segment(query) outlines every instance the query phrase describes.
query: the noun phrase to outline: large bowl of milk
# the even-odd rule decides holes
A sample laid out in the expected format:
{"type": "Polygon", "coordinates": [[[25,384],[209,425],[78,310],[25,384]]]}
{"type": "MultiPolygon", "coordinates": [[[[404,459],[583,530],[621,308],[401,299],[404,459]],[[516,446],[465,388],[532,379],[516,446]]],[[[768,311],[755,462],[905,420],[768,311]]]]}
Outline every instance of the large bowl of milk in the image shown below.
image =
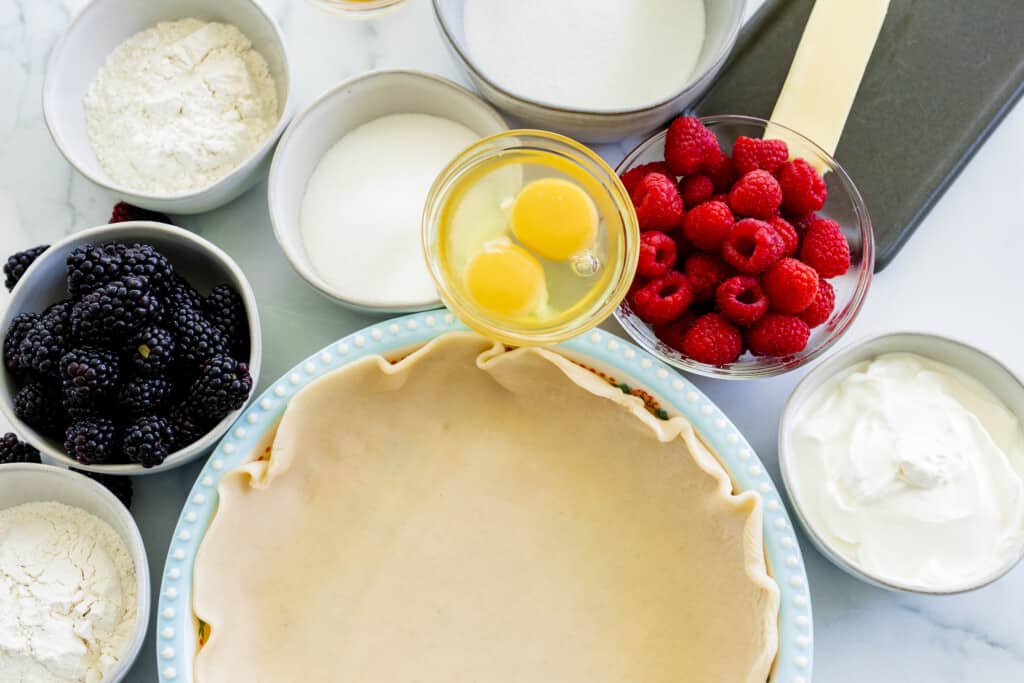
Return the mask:
{"type": "Polygon", "coordinates": [[[586,142],[606,142],[651,130],[695,101],[705,92],[721,69],[736,40],[746,0],[508,0],[433,0],[434,13],[449,47],[484,97],[508,114],[537,127],[558,132],[586,142]]]}

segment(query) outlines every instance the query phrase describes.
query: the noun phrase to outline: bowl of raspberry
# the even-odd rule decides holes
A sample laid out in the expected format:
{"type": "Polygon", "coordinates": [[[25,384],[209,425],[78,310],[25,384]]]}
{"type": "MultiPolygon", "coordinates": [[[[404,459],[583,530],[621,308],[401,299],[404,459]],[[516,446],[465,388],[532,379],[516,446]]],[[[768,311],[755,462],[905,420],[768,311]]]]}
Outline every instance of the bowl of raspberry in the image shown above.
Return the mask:
{"type": "Polygon", "coordinates": [[[260,324],[253,291],[239,266],[217,246],[186,230],[151,220],[129,220],[78,232],[53,245],[10,256],[5,267],[5,285],[12,290],[9,305],[0,318],[0,332],[3,336],[3,362],[0,366],[0,411],[46,461],[94,473],[128,475],[150,473],[176,467],[209,453],[247,403],[261,366],[260,324]]]}
{"type": "Polygon", "coordinates": [[[830,348],[852,324],[865,299],[873,274],[875,252],[872,226],[865,203],[850,177],[835,160],[801,134],[758,118],[734,115],[698,118],[682,116],[637,146],[616,169],[634,203],[641,231],[641,253],[636,279],[614,316],[634,341],[676,368],[704,376],[728,379],[750,379],[774,376],[806,364],[830,348]]]}

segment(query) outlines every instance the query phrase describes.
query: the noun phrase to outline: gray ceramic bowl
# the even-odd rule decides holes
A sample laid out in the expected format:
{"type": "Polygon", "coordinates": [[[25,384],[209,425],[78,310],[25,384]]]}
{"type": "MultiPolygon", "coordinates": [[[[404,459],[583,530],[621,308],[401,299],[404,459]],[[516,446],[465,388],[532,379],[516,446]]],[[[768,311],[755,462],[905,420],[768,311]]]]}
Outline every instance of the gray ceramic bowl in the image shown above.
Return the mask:
{"type": "Polygon", "coordinates": [[[43,88],[43,109],[45,120],[56,146],[72,166],[85,177],[140,207],[176,214],[192,214],[211,210],[227,203],[247,190],[261,178],[269,166],[271,151],[288,122],[292,106],[290,69],[283,37],[273,17],[256,0],[144,0],[93,0],[79,13],[51,52],[43,88]],[[191,17],[206,21],[219,21],[237,26],[250,40],[257,51],[266,59],[277,88],[279,122],[259,147],[234,170],[208,187],[186,192],[164,195],[141,192],[119,185],[101,166],[88,137],[83,100],[90,85],[109,54],[129,37],[162,21],[174,21],[191,17]]]}
{"type": "Polygon", "coordinates": [[[0,510],[27,503],[42,502],[56,502],[82,509],[108,523],[123,539],[130,553],[136,572],[136,620],[131,632],[131,638],[119,662],[101,683],[116,683],[124,679],[139,653],[148,628],[151,602],[151,595],[148,560],[144,543],[133,517],[119,500],[103,486],[80,474],[58,467],[28,463],[0,465],[0,510]]]}
{"type": "Polygon", "coordinates": [[[813,368],[797,386],[785,406],[779,429],[778,450],[781,473],[795,513],[816,548],[835,565],[850,575],[867,583],[884,589],[927,595],[948,595],[972,591],[994,582],[1009,572],[1024,559],[1024,545],[1019,550],[1015,559],[974,583],[933,590],[899,584],[870,573],[842,553],[818,530],[801,501],[801,491],[795,484],[791,437],[795,422],[802,408],[817,389],[843,371],[884,354],[908,352],[954,367],[975,378],[994,394],[1024,423],[1024,382],[1002,363],[984,352],[966,343],[934,334],[913,332],[901,332],[872,337],[841,350],[813,368]]]}
{"type": "MultiPolygon", "coordinates": [[[[14,317],[23,312],[39,312],[49,305],[66,298],[66,257],[74,248],[83,244],[122,241],[151,244],[167,256],[174,266],[202,295],[217,285],[227,282],[242,298],[249,319],[251,348],[249,365],[254,387],[260,374],[262,349],[259,317],[255,297],[247,278],[234,260],[214,244],[187,230],[164,224],[146,221],[137,221],[107,225],[78,232],[53,245],[39,257],[25,273],[11,294],[8,306],[0,318],[0,330],[6,331],[14,317]]],[[[176,467],[208,454],[241,411],[230,412],[198,441],[172,454],[159,466],[148,468],[132,464],[82,465],[67,456],[60,441],[37,431],[14,414],[13,397],[18,385],[15,377],[0,363],[0,410],[26,441],[39,450],[47,461],[94,472],[121,475],[151,474],[176,467]]]]}
{"type": "Polygon", "coordinates": [[[434,13],[448,47],[483,96],[504,112],[535,127],[560,133],[585,142],[613,142],[629,135],[651,131],[696,101],[712,83],[724,64],[736,41],[744,12],[745,0],[705,0],[707,24],[704,44],[692,78],[681,91],[664,100],[632,109],[599,110],[565,108],[530,98],[520,93],[510,92],[489,78],[474,61],[466,45],[463,29],[464,0],[433,0],[434,13]]]}

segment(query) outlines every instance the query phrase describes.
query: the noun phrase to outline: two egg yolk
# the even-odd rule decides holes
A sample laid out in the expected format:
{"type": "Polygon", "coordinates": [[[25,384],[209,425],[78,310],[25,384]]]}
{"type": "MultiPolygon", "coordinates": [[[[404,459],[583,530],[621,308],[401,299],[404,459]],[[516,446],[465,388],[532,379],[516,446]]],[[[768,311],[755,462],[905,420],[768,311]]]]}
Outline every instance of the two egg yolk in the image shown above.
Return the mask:
{"type": "Polygon", "coordinates": [[[555,261],[565,261],[591,247],[596,237],[598,228],[598,213],[593,201],[586,192],[572,182],[559,178],[546,178],[531,182],[518,194],[511,208],[510,222],[512,233],[522,246],[517,246],[505,238],[490,241],[468,261],[464,275],[467,291],[478,306],[494,314],[504,317],[519,317],[531,314],[547,300],[547,294],[544,270],[536,256],[555,261]]]}

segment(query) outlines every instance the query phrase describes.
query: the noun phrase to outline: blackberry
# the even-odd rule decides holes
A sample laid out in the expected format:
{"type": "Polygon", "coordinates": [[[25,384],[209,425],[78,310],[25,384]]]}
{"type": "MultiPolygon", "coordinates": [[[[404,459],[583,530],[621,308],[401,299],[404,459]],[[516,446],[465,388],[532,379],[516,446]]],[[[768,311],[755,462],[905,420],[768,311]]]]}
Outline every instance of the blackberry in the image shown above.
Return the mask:
{"type": "Polygon", "coordinates": [[[96,410],[99,406],[99,402],[113,393],[116,389],[120,377],[119,360],[116,354],[106,349],[95,347],[85,346],[71,350],[62,357],[60,363],[60,371],[65,407],[71,412],[77,409],[96,410]]]}
{"type": "Polygon", "coordinates": [[[207,431],[207,424],[189,414],[185,404],[180,404],[172,408],[167,418],[173,432],[173,446],[175,450],[180,450],[200,439],[207,431]]]}
{"type": "Polygon", "coordinates": [[[97,482],[111,492],[126,508],[130,509],[133,498],[133,483],[131,477],[95,473],[82,470],[75,470],[73,467],[72,470],[97,482]]]}
{"type": "Polygon", "coordinates": [[[114,421],[105,417],[85,417],[76,419],[67,427],[63,446],[68,456],[83,464],[94,465],[112,463],[120,454],[119,431],[114,421]]]}
{"type": "Polygon", "coordinates": [[[173,224],[167,215],[161,213],[138,207],[123,201],[119,201],[113,208],[109,223],[116,223],[130,221],[151,221],[169,224],[173,224]]]}
{"type": "Polygon", "coordinates": [[[202,364],[199,376],[191,386],[186,404],[190,414],[210,424],[219,420],[233,410],[240,408],[245,402],[252,388],[252,380],[246,364],[225,355],[219,355],[211,358],[202,364]]]}
{"type": "Polygon", "coordinates": [[[132,244],[121,253],[121,267],[123,276],[128,274],[147,278],[152,290],[156,292],[163,292],[176,282],[174,270],[168,259],[149,244],[132,244]]]}
{"type": "Polygon", "coordinates": [[[7,260],[3,268],[5,279],[4,285],[8,291],[11,291],[31,264],[50,246],[48,245],[42,245],[11,255],[7,260]]]}
{"type": "Polygon", "coordinates": [[[150,325],[143,328],[135,335],[125,349],[127,363],[133,371],[140,375],[149,376],[155,376],[162,373],[168,369],[174,361],[176,345],[173,337],[170,332],[161,327],[150,325]]]}
{"type": "Polygon", "coordinates": [[[38,450],[26,443],[19,440],[16,434],[9,432],[0,437],[0,465],[6,464],[30,462],[31,463],[39,463],[41,462],[38,450]]]}
{"type": "Polygon", "coordinates": [[[122,385],[118,395],[118,404],[129,415],[142,415],[155,413],[169,398],[173,389],[172,383],[167,379],[161,376],[149,377],[141,376],[132,378],[122,385]]]}
{"type": "Polygon", "coordinates": [[[203,310],[210,322],[223,332],[229,344],[231,352],[237,357],[247,359],[249,355],[249,327],[247,315],[243,301],[236,291],[225,283],[214,288],[203,303],[203,310]]]}
{"type": "Polygon", "coordinates": [[[169,320],[169,328],[174,336],[177,344],[179,361],[192,368],[196,368],[203,361],[217,355],[225,355],[228,351],[228,345],[220,329],[210,323],[200,311],[192,308],[183,308],[174,311],[169,320]]]}
{"type": "Polygon", "coordinates": [[[23,368],[33,370],[42,375],[57,376],[59,369],[59,360],[66,351],[71,335],[71,316],[72,304],[69,300],[52,305],[46,309],[35,324],[27,330],[18,348],[19,362],[23,368]]]}
{"type": "Polygon", "coordinates": [[[17,372],[28,368],[28,364],[23,364],[21,360],[20,347],[22,341],[26,336],[28,332],[40,319],[39,315],[31,313],[22,313],[14,318],[4,337],[3,346],[3,364],[10,372],[17,372]]]}
{"type": "Polygon", "coordinates": [[[161,464],[169,454],[173,445],[173,432],[166,418],[157,416],[145,416],[137,419],[129,425],[125,433],[123,445],[123,453],[130,462],[149,468],[161,464]]]}
{"type": "Polygon", "coordinates": [[[169,318],[177,309],[188,308],[196,310],[201,310],[202,306],[202,300],[199,294],[189,283],[176,274],[164,295],[166,304],[165,315],[169,318]]]}
{"type": "Polygon", "coordinates": [[[66,416],[61,405],[59,393],[56,388],[49,383],[33,381],[20,388],[13,397],[14,411],[16,416],[32,427],[44,433],[51,433],[57,431],[63,427],[66,421],[66,416]]]}
{"type": "Polygon", "coordinates": [[[119,277],[121,273],[121,258],[116,252],[95,244],[85,244],[74,249],[68,256],[66,260],[67,278],[67,289],[74,296],[82,295],[95,290],[119,277]]]}
{"type": "Polygon", "coordinates": [[[122,279],[113,281],[84,296],[74,305],[71,315],[71,327],[73,335],[82,341],[104,343],[123,340],[143,326],[157,319],[161,310],[161,302],[150,292],[148,280],[143,277],[127,276],[122,279]]]}

